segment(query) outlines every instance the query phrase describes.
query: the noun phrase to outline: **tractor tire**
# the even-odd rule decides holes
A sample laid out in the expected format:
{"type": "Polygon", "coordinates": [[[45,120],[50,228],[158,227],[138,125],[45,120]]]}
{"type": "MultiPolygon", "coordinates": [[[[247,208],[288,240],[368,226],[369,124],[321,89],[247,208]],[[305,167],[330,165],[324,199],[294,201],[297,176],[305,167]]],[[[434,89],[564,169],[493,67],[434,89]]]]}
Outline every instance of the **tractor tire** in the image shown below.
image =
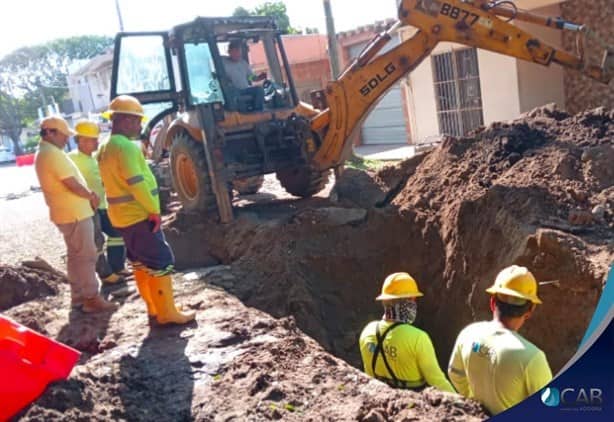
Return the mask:
{"type": "Polygon", "coordinates": [[[257,193],[262,186],[264,182],[264,175],[248,177],[237,179],[232,182],[233,188],[241,195],[246,195],[253,194],[257,193]]]}
{"type": "Polygon", "coordinates": [[[174,189],[183,205],[184,210],[190,212],[207,212],[216,209],[216,201],[212,189],[208,172],[208,168],[204,149],[202,144],[193,139],[186,132],[181,132],[173,137],[170,153],[170,159],[172,180],[174,189]]]}
{"type": "Polygon", "coordinates": [[[291,168],[280,170],[276,173],[276,176],[283,188],[289,193],[295,196],[304,197],[302,198],[310,197],[319,192],[325,187],[329,177],[329,171],[320,172],[307,166],[300,166],[302,167],[291,168]]]}

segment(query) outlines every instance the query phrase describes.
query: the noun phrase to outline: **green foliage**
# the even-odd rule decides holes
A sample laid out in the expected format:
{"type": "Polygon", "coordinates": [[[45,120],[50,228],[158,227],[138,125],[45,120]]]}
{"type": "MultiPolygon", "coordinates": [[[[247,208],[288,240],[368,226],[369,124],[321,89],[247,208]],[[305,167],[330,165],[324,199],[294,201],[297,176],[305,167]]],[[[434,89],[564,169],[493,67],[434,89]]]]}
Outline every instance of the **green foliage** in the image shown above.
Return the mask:
{"type": "Polygon", "coordinates": [[[236,8],[233,13],[232,16],[237,17],[246,17],[251,16],[251,15],[250,11],[240,6],[236,8]]]}
{"type": "Polygon", "coordinates": [[[376,171],[382,168],[385,164],[383,161],[370,159],[365,159],[356,155],[352,155],[352,157],[345,162],[345,168],[352,168],[357,170],[370,171],[376,171]]]}
{"type": "Polygon", "coordinates": [[[39,45],[17,49],[0,60],[0,133],[11,137],[18,151],[21,130],[25,123],[37,119],[37,108],[44,104],[51,103],[53,98],[60,103],[68,93],[67,82],[69,67],[81,60],[89,59],[100,54],[114,43],[112,38],[103,36],[79,36],[74,37],[58,39],[39,45]]]}
{"type": "Polygon", "coordinates": [[[66,90],[66,79],[69,67],[78,60],[89,59],[101,53],[113,43],[112,38],[103,36],[81,36],[54,40],[41,45],[19,48],[0,60],[0,83],[4,86],[9,86],[9,94],[38,91],[43,87],[49,91],[44,94],[60,99],[66,90]]]}
{"type": "Polygon", "coordinates": [[[40,140],[39,136],[32,136],[28,138],[23,147],[23,151],[26,153],[31,153],[35,152],[40,140]]]}
{"type": "Polygon", "coordinates": [[[276,1],[270,2],[268,1],[258,6],[257,6],[252,10],[248,10],[242,7],[238,7],[233,11],[233,16],[237,17],[254,16],[267,16],[275,18],[277,26],[282,33],[298,33],[298,31],[290,26],[290,21],[287,12],[286,4],[282,1],[276,1]]]}

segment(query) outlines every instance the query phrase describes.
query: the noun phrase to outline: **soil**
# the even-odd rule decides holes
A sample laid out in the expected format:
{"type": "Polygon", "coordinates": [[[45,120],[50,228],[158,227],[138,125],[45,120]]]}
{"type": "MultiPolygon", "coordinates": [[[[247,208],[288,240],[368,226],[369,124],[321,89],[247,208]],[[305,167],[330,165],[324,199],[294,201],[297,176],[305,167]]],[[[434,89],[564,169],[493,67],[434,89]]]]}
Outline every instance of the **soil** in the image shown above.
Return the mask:
{"type": "Polygon", "coordinates": [[[554,373],[558,371],[577,349],[603,287],[606,272],[614,257],[614,111],[599,109],[571,116],[550,107],[537,109],[513,122],[492,124],[460,139],[450,138],[435,150],[374,173],[348,170],[319,196],[302,201],[282,193],[270,177],[258,194],[234,198],[235,222],[220,226],[214,216],[183,214],[171,200],[164,230],[175,251],[180,272],[174,276],[177,302],[198,312],[196,323],[183,327],[160,327],[149,319],[132,283],[104,289],[104,293],[122,305],[113,314],[87,315],[69,309],[68,287],[53,269],[34,273],[29,267],[5,266],[0,269],[0,286],[22,279],[37,287],[8,299],[6,315],[82,351],[81,360],[68,381],[55,384],[17,419],[27,420],[272,420],[479,420],[487,416],[477,403],[430,388],[420,393],[395,390],[362,374],[356,337],[366,323],[381,316],[381,309],[374,299],[387,273],[401,271],[411,272],[426,295],[420,299],[416,325],[427,331],[433,340],[442,368],[446,368],[454,339],[465,324],[490,317],[486,289],[501,268],[512,264],[527,265],[543,283],[538,292],[544,303],[520,332],[545,351],[554,373]]]}

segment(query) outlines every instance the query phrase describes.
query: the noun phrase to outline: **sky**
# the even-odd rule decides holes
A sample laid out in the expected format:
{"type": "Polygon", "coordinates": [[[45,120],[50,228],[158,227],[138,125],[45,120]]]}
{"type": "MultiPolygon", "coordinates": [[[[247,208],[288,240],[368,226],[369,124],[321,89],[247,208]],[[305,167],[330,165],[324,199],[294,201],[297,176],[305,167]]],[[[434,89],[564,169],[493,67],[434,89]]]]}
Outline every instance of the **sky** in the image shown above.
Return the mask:
{"type": "MultiPolygon", "coordinates": [[[[21,47],[40,44],[59,38],[82,35],[107,35],[112,36],[119,31],[119,20],[116,13],[115,0],[11,0],[2,2],[0,30],[0,58],[21,47]]],[[[120,7],[125,31],[166,30],[177,24],[189,21],[198,16],[230,16],[238,5],[249,10],[267,0],[119,0],[120,7]]],[[[396,17],[396,0],[377,0],[372,2],[365,0],[330,0],[337,32],[344,31],[379,20],[396,17]]],[[[322,34],[326,33],[323,0],[283,0],[286,5],[291,25],[296,28],[317,27],[322,34]]]]}

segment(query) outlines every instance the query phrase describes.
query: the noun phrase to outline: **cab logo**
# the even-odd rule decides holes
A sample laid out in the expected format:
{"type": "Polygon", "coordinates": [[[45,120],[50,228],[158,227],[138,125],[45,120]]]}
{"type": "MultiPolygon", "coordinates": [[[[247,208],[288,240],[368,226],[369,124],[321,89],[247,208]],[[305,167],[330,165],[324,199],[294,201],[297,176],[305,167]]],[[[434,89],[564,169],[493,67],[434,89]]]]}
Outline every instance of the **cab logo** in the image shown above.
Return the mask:
{"type": "Polygon", "coordinates": [[[548,387],[543,390],[541,394],[541,400],[543,404],[549,407],[581,407],[588,407],[588,406],[597,408],[602,406],[603,402],[603,393],[601,389],[597,388],[565,388],[561,390],[554,387],[548,387]]]}

